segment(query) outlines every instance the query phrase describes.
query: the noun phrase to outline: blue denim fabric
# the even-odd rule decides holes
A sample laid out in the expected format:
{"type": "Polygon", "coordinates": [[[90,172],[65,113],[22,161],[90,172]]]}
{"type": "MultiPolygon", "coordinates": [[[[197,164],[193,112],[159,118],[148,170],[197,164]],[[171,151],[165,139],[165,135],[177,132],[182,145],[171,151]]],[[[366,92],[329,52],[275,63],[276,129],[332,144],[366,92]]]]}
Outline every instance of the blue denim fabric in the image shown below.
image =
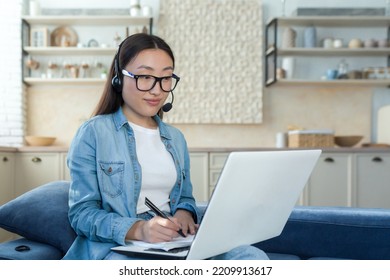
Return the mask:
{"type": "MultiPolygon", "coordinates": [[[[111,247],[125,244],[125,238],[126,234],[133,224],[140,219],[135,212],[141,187],[141,168],[137,160],[134,133],[120,108],[116,113],[97,116],[89,120],[80,127],[75,136],[70,147],[67,161],[72,180],[69,195],[69,219],[71,224],[78,236],[63,259],[104,259],[110,252],[111,247]]],[[[192,186],[190,178],[190,163],[187,145],[183,134],[177,129],[163,122],[156,115],[155,119],[159,127],[162,142],[173,157],[177,173],[177,179],[170,194],[170,206],[173,215],[179,209],[185,209],[193,213],[195,222],[199,222],[200,217],[192,193],[192,186]]]]}

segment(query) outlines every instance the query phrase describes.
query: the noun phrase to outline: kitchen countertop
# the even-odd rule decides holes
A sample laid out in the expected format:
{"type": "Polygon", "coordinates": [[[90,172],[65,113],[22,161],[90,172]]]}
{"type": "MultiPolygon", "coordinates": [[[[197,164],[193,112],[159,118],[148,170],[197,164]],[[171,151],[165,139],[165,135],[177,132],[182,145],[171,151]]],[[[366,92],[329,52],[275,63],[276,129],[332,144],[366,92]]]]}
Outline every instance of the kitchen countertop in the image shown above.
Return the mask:
{"type": "Polygon", "coordinates": [[[1,147],[0,145],[0,152],[66,152],[68,151],[68,147],[64,146],[32,146],[12,147],[1,147]]]}
{"type": "MultiPolygon", "coordinates": [[[[189,148],[189,152],[224,152],[226,153],[234,151],[256,151],[295,150],[304,150],[309,148],[289,148],[259,147],[252,147],[254,148],[246,147],[234,147],[236,148],[228,147],[200,147],[196,148],[189,148]]],[[[69,147],[63,146],[34,146],[12,147],[0,147],[0,152],[43,152],[41,153],[50,152],[67,152],[69,147]]],[[[365,153],[363,152],[372,153],[390,153],[390,148],[380,147],[366,147],[344,148],[335,147],[333,148],[322,148],[322,152],[335,153],[365,153]]]]}
{"type": "Polygon", "coordinates": [[[244,151],[272,151],[279,150],[277,151],[290,150],[299,150],[316,149],[320,149],[324,152],[335,153],[353,153],[370,152],[368,153],[376,152],[383,153],[390,152],[390,148],[375,148],[369,147],[343,148],[333,147],[335,148],[282,148],[266,147],[260,148],[262,147],[251,148],[246,148],[189,148],[189,152],[221,152],[244,151]]]}

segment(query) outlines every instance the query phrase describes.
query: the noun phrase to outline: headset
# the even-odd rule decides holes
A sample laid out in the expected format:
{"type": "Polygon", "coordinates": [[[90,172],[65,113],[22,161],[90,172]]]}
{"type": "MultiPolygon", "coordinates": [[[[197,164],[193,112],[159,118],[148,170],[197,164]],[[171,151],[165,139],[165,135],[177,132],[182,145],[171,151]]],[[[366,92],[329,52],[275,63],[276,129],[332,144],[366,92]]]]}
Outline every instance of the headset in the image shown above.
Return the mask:
{"type": "MultiPolygon", "coordinates": [[[[119,44],[114,60],[114,72],[115,70],[114,76],[111,81],[112,86],[113,88],[118,94],[122,92],[122,81],[119,75],[120,71],[119,72],[120,67],[119,60],[119,56],[122,44],[130,37],[127,37],[124,41],[119,44]]],[[[173,91],[171,91],[172,98],[171,102],[166,103],[162,106],[162,110],[165,112],[169,112],[172,108],[172,106],[174,99],[173,91]]]]}
{"type": "Polygon", "coordinates": [[[120,50],[122,45],[126,40],[123,41],[123,42],[119,44],[118,49],[115,56],[114,61],[114,70],[115,72],[111,82],[112,86],[115,91],[115,92],[120,93],[122,92],[122,83],[121,79],[119,75],[119,67],[120,69],[119,62],[119,58],[120,50]]]}

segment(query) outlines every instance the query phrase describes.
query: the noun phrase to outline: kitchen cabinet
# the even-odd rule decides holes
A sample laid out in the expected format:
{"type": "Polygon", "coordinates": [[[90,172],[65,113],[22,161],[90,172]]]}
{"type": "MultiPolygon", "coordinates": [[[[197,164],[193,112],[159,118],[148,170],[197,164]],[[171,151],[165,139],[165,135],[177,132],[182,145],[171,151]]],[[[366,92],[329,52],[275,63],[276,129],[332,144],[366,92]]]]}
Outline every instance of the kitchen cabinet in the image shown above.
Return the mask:
{"type": "Polygon", "coordinates": [[[117,45],[120,41],[112,43],[116,34],[123,39],[130,34],[143,31],[152,34],[153,24],[153,17],[122,15],[71,15],[67,16],[61,15],[52,16],[44,15],[40,16],[22,16],[22,25],[23,80],[28,86],[41,84],[52,85],[64,84],[79,85],[103,84],[106,79],[100,75],[106,72],[117,49],[117,45]]]}
{"type": "Polygon", "coordinates": [[[70,175],[70,171],[67,165],[67,153],[61,153],[60,156],[60,161],[61,167],[60,165],[61,173],[61,179],[68,181],[72,180],[71,179],[70,175]]]}
{"type": "MultiPolygon", "coordinates": [[[[0,152],[0,179],[1,183],[0,192],[0,205],[2,205],[14,198],[14,177],[15,159],[13,153],[4,152],[0,152]]],[[[13,239],[15,235],[11,233],[0,228],[0,242],[4,242],[4,241],[13,239]]]]}
{"type": "Polygon", "coordinates": [[[14,187],[13,189],[14,181],[15,158],[15,157],[13,153],[4,152],[0,152],[0,179],[1,183],[0,194],[0,205],[1,205],[12,199],[14,196],[14,187]]]}
{"type": "MultiPolygon", "coordinates": [[[[390,153],[386,152],[371,153],[354,150],[342,152],[332,152],[333,148],[328,151],[323,151],[302,193],[297,205],[316,206],[359,207],[379,207],[390,208],[390,153]]],[[[203,195],[208,192],[207,200],[211,196],[229,152],[209,152],[208,173],[208,184],[206,184],[206,179],[204,176],[202,182],[204,188],[203,195]]],[[[201,186],[199,182],[196,187],[201,186]]],[[[206,172],[203,170],[203,177],[206,172]]]]}
{"type": "MultiPolygon", "coordinates": [[[[297,202],[297,205],[326,206],[351,206],[351,172],[352,158],[350,154],[330,153],[323,153],[317,163],[315,168],[309,179],[301,196],[297,202]]],[[[211,195],[219,177],[229,153],[221,152],[222,153],[210,152],[209,177],[210,178],[208,188],[211,195]]]]}
{"type": "Polygon", "coordinates": [[[203,202],[208,201],[209,196],[208,187],[207,189],[209,176],[208,173],[209,169],[208,162],[208,152],[190,152],[190,164],[191,180],[193,187],[193,194],[197,202],[203,202]]]}
{"type": "Polygon", "coordinates": [[[351,16],[347,17],[339,16],[301,16],[297,17],[288,17],[274,18],[266,24],[265,37],[265,86],[270,86],[274,84],[289,86],[299,85],[322,86],[354,86],[387,87],[390,85],[390,79],[389,75],[374,79],[346,79],[326,80],[320,79],[328,68],[336,68],[336,63],[326,66],[335,59],[339,60],[346,58],[359,69],[347,69],[350,70],[360,70],[369,67],[378,67],[387,68],[389,64],[390,49],[388,46],[380,47],[367,47],[349,48],[349,42],[357,38],[362,41],[371,39],[374,33],[377,39],[388,39],[388,31],[390,24],[390,18],[382,16],[351,16]],[[277,69],[282,67],[282,59],[289,58],[291,62],[295,67],[294,72],[299,69],[302,76],[296,76],[288,78],[277,76],[277,69]],[[304,29],[310,27],[315,27],[317,31],[317,38],[315,47],[302,47],[304,29]],[[326,48],[322,47],[320,40],[326,38],[336,37],[344,35],[342,47],[334,48],[326,48]],[[282,44],[283,40],[290,37],[284,37],[284,31],[290,27],[297,32],[297,36],[295,40],[296,44],[282,44]],[[317,73],[321,71],[316,77],[307,78],[312,73],[317,73]],[[377,65],[373,65],[373,60],[376,60],[377,65]]]}
{"type": "Polygon", "coordinates": [[[379,153],[370,153],[368,154],[357,154],[356,157],[354,177],[355,181],[354,200],[355,207],[377,207],[390,208],[390,155],[379,153]]]}
{"type": "Polygon", "coordinates": [[[60,153],[55,152],[41,153],[21,153],[15,153],[15,195],[16,197],[40,185],[61,179],[60,158],[60,153]]]}
{"type": "MultiPolygon", "coordinates": [[[[381,207],[390,208],[390,159],[390,152],[360,152],[356,149],[350,152],[332,152],[333,148],[324,151],[317,163],[298,202],[299,205],[322,206],[371,207],[381,207]]],[[[0,188],[0,202],[4,203],[17,196],[40,185],[57,180],[70,180],[69,170],[66,164],[67,151],[33,152],[0,152],[0,177],[2,184],[0,188]]],[[[207,151],[190,151],[191,171],[191,177],[194,195],[197,201],[203,202],[208,201],[218,180],[225,162],[230,152],[228,151],[219,152],[207,151]]]]}
{"type": "Polygon", "coordinates": [[[310,177],[304,192],[303,204],[313,206],[351,206],[351,173],[352,157],[350,154],[326,153],[321,155],[310,177]]]}
{"type": "Polygon", "coordinates": [[[211,196],[213,192],[223,168],[229,154],[230,153],[210,153],[209,166],[209,180],[208,189],[209,197],[211,196]]]}

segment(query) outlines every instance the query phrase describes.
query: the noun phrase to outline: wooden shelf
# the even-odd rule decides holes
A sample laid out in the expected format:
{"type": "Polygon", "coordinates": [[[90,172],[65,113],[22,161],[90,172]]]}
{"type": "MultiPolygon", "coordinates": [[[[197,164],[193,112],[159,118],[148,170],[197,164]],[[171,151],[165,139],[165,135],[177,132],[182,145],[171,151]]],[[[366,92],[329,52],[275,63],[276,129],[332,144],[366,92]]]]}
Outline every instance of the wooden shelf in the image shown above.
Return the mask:
{"type": "Polygon", "coordinates": [[[34,24],[57,25],[119,25],[148,25],[152,19],[151,17],[139,17],[118,15],[102,16],[103,15],[94,16],[90,15],[86,16],[66,16],[57,15],[53,16],[23,16],[22,19],[29,24],[34,24]]]}
{"type": "Polygon", "coordinates": [[[103,85],[107,79],[95,78],[46,78],[25,78],[24,81],[27,85],[31,86],[36,85],[34,86],[41,85],[93,85],[103,85]]]}
{"type": "Polygon", "coordinates": [[[273,86],[346,86],[371,87],[376,86],[383,87],[390,86],[390,79],[356,79],[326,80],[314,80],[294,79],[290,80],[286,79],[279,79],[273,86]]]}
{"type": "MultiPolygon", "coordinates": [[[[341,56],[381,56],[390,55],[390,48],[361,48],[357,49],[343,48],[334,48],[330,49],[322,48],[285,48],[283,49],[278,49],[277,51],[278,55],[285,56],[289,55],[294,56],[341,56]]],[[[269,48],[273,50],[275,48],[269,48]]]]}
{"type": "Polygon", "coordinates": [[[295,17],[277,17],[279,27],[294,26],[309,26],[311,25],[327,27],[353,27],[357,28],[374,27],[385,27],[390,25],[390,17],[384,16],[299,16],[295,17]]]}
{"type": "Polygon", "coordinates": [[[23,50],[28,53],[32,55],[111,55],[115,54],[117,48],[107,47],[108,48],[94,47],[86,47],[82,48],[74,47],[24,47],[23,50]]]}

